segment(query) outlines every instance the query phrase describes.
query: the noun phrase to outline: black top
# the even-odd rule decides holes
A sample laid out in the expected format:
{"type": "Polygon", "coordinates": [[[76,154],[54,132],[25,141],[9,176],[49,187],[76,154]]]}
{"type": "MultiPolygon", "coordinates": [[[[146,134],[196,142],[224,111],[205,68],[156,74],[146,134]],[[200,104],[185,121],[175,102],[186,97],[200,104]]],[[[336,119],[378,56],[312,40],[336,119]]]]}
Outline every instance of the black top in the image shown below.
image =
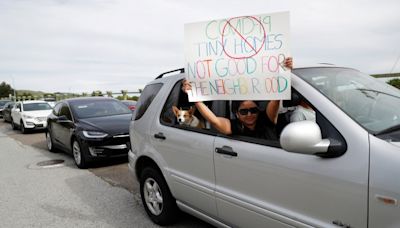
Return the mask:
{"type": "Polygon", "coordinates": [[[257,120],[255,130],[252,130],[244,126],[238,119],[230,120],[231,124],[232,135],[240,135],[270,140],[277,140],[277,137],[275,129],[275,125],[270,120],[265,112],[260,112],[257,120]]]}

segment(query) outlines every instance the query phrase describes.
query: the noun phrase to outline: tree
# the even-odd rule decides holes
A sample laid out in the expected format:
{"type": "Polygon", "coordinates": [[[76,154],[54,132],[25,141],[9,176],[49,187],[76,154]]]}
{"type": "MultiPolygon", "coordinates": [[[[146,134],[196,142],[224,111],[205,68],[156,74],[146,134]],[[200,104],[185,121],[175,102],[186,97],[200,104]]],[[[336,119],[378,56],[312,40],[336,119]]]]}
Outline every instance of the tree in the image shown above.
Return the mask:
{"type": "Polygon", "coordinates": [[[396,79],[392,79],[388,81],[388,85],[389,84],[399,89],[400,89],[400,79],[398,78],[394,78],[396,79]]]}
{"type": "Polygon", "coordinates": [[[129,100],[138,101],[138,98],[140,97],[136,96],[130,96],[132,97],[128,96],[124,97],[123,95],[115,97],[119,100],[129,100]]]}
{"type": "Polygon", "coordinates": [[[93,91],[91,95],[92,96],[103,96],[102,92],[98,90],[94,91],[93,91]]]}
{"type": "Polygon", "coordinates": [[[0,85],[0,97],[9,97],[9,94],[13,95],[14,91],[10,85],[3,81],[0,85]]]}

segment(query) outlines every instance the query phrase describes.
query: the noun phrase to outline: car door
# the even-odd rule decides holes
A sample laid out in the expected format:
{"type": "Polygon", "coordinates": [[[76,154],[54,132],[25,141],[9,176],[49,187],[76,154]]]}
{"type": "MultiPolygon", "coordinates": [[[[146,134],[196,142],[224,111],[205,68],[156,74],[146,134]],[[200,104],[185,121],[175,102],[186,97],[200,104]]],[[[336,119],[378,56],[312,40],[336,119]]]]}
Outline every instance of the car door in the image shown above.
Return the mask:
{"type": "Polygon", "coordinates": [[[341,136],[348,148],[343,155],[324,158],[319,156],[293,153],[283,150],[277,142],[240,137],[217,137],[215,141],[215,150],[231,151],[231,155],[226,154],[214,153],[216,184],[216,201],[220,218],[229,224],[242,227],[303,227],[307,226],[324,227],[367,227],[368,165],[368,134],[358,125],[312,87],[293,78],[293,84],[298,85],[297,89],[305,94],[305,98],[317,109],[317,122],[320,127],[324,138],[329,138],[333,146],[341,136]]]}
{"type": "MultiPolygon", "coordinates": [[[[163,164],[161,164],[167,171],[166,175],[169,180],[169,186],[173,195],[178,201],[178,203],[189,206],[194,209],[212,216],[217,216],[214,194],[215,182],[213,156],[213,145],[216,134],[209,129],[202,129],[191,127],[180,126],[177,122],[172,110],[173,105],[183,108],[188,108],[186,103],[179,102],[179,97],[186,96],[180,93],[181,82],[176,83],[167,99],[164,97],[160,100],[154,100],[161,103],[157,106],[164,106],[157,111],[156,116],[157,116],[151,129],[151,133],[152,137],[151,142],[157,152],[163,155],[156,159],[163,164]]],[[[164,85],[163,89],[171,89],[172,85],[168,88],[164,85]]]]}
{"type": "Polygon", "coordinates": [[[11,117],[11,109],[13,108],[14,104],[12,103],[8,103],[4,110],[3,111],[3,118],[8,121],[10,121],[11,117]]]}
{"type": "Polygon", "coordinates": [[[17,102],[19,103],[16,103],[11,113],[12,117],[14,123],[18,125],[20,124],[21,120],[22,105],[21,102],[17,102]]]}
{"type": "Polygon", "coordinates": [[[53,109],[51,114],[48,117],[48,125],[47,127],[50,132],[51,136],[56,144],[62,145],[60,141],[61,137],[60,133],[59,135],[60,130],[59,123],[57,122],[59,115],[60,110],[63,104],[62,102],[58,103],[57,103],[53,109]]]}
{"type": "Polygon", "coordinates": [[[68,150],[70,150],[71,146],[71,136],[74,130],[74,125],[73,120],[69,106],[65,103],[63,103],[60,110],[59,115],[59,119],[55,122],[57,122],[57,129],[59,138],[59,142],[68,150]]]}

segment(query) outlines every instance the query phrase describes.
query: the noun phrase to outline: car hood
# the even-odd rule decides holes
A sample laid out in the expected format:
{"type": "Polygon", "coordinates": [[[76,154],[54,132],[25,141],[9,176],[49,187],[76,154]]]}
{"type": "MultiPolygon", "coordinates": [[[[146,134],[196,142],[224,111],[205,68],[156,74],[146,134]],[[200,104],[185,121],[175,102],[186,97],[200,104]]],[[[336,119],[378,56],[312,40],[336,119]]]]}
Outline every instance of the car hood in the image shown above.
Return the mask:
{"type": "Polygon", "coordinates": [[[80,119],[79,122],[83,130],[100,130],[110,135],[130,134],[129,133],[129,126],[132,115],[130,114],[125,114],[121,115],[107,116],[80,119]],[[91,127],[86,127],[83,125],[87,125],[91,127]]]}
{"type": "Polygon", "coordinates": [[[36,111],[24,111],[23,113],[24,115],[28,115],[34,117],[45,117],[49,116],[52,111],[53,110],[40,110],[36,111]]]}

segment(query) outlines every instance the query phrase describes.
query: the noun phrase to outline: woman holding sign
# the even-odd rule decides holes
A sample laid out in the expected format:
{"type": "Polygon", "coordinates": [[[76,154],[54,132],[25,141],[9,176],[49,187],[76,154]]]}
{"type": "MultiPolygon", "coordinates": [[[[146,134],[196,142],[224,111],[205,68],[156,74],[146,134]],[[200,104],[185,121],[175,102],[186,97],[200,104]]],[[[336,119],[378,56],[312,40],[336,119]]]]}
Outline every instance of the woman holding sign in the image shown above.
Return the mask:
{"type": "MultiPolygon", "coordinates": [[[[195,102],[196,107],[205,119],[210,122],[210,124],[220,132],[227,135],[238,134],[253,137],[268,139],[277,139],[274,127],[277,121],[278,113],[280,102],[279,100],[274,100],[269,102],[265,112],[261,112],[257,101],[247,100],[242,101],[232,101],[232,112],[236,115],[236,119],[232,120],[222,117],[218,117],[202,102],[195,102]]],[[[182,90],[187,93],[188,90],[191,90],[191,84],[186,79],[182,83],[182,90]]],[[[285,59],[284,66],[291,69],[293,65],[291,57],[285,59]]]]}

